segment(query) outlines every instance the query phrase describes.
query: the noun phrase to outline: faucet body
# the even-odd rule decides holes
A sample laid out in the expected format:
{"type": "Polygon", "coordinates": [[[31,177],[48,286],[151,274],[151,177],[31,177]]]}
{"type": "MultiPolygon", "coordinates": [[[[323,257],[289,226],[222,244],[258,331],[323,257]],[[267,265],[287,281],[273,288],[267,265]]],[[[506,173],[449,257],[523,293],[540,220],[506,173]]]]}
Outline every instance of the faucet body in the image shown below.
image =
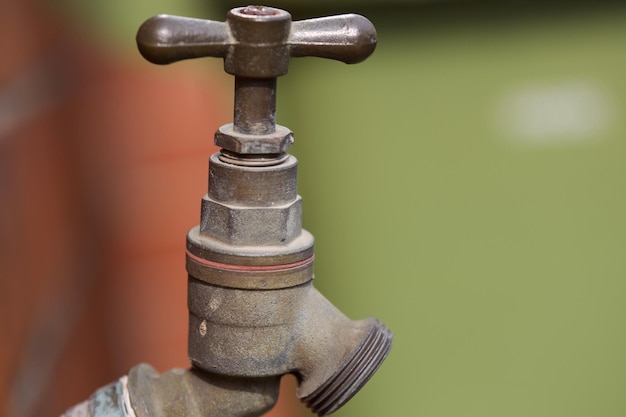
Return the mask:
{"type": "Polygon", "coordinates": [[[378,320],[371,319],[355,322],[348,319],[313,287],[313,236],[301,227],[301,198],[296,191],[297,160],[291,155],[276,157],[276,165],[256,166],[238,165],[218,152],[211,157],[209,171],[209,191],[202,201],[201,224],[189,232],[187,239],[187,270],[189,274],[189,357],[195,367],[220,374],[241,377],[265,377],[295,373],[300,383],[297,395],[315,411],[333,407],[323,400],[325,390],[333,390],[337,398],[356,392],[369,376],[365,368],[372,365],[371,360],[382,361],[387,351],[390,335],[378,320]],[[358,359],[367,352],[373,357],[368,361],[358,359]],[[351,372],[341,374],[347,366],[351,372]]]}
{"type": "Polygon", "coordinates": [[[285,151],[293,141],[293,132],[275,123],[276,77],[286,74],[290,57],[312,55],[353,63],[360,62],[372,53],[376,44],[376,34],[371,22],[359,15],[347,15],[293,22],[288,12],[259,5],[230,10],[226,23],[162,15],[148,20],[140,28],[137,38],[140,51],[149,61],[161,64],[202,56],[224,57],[225,70],[235,76],[234,122],[218,128],[214,141],[222,149],[210,157],[208,193],[202,198],[200,224],[189,231],[186,246],[186,266],[188,274],[189,333],[188,348],[192,369],[175,369],[160,375],[147,365],[140,365],[119,381],[99,390],[86,402],[67,412],[66,417],[76,417],[87,410],[89,415],[144,417],[203,416],[257,416],[271,408],[277,399],[280,376],[293,373],[298,379],[298,397],[319,416],[333,412],[345,403],[366,383],[388,354],[392,338],[390,331],[376,319],[351,321],[313,287],[314,238],[302,226],[302,199],[297,193],[297,159],[285,151]]]}

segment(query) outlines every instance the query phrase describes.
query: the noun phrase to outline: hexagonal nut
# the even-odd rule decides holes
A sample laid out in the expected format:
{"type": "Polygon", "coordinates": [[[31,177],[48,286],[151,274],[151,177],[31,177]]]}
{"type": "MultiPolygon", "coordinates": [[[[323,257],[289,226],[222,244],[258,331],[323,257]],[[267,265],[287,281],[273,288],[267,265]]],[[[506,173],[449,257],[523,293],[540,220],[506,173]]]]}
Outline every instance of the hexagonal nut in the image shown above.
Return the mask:
{"type": "Polygon", "coordinates": [[[216,145],[227,150],[240,154],[279,154],[284,152],[294,141],[293,132],[284,126],[276,125],[276,129],[275,133],[264,135],[252,135],[235,132],[232,123],[220,127],[215,134],[214,140],[216,145]]]}
{"type": "Polygon", "coordinates": [[[301,223],[302,203],[300,195],[293,202],[284,205],[269,207],[251,207],[233,206],[218,202],[205,195],[202,201],[202,211],[200,227],[200,235],[204,235],[231,245],[244,246],[272,246],[286,244],[297,238],[301,233],[302,227],[301,223]]]}

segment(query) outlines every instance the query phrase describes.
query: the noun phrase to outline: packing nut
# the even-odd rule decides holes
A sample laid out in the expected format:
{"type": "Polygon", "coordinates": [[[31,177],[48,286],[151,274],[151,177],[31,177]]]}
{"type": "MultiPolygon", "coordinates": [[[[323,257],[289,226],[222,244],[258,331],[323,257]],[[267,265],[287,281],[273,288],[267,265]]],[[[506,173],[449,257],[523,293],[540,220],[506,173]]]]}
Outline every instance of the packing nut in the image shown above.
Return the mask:
{"type": "Polygon", "coordinates": [[[232,152],[240,154],[279,154],[285,152],[288,147],[294,143],[293,131],[281,125],[277,125],[274,133],[262,135],[255,135],[236,132],[232,123],[230,123],[220,127],[215,134],[215,144],[220,147],[232,152]]]}
{"type": "Polygon", "coordinates": [[[257,246],[266,246],[285,245],[297,238],[301,232],[302,201],[299,196],[293,201],[286,204],[270,207],[250,207],[236,206],[216,201],[205,195],[202,201],[202,211],[200,229],[200,234],[212,238],[230,245],[257,246]]]}

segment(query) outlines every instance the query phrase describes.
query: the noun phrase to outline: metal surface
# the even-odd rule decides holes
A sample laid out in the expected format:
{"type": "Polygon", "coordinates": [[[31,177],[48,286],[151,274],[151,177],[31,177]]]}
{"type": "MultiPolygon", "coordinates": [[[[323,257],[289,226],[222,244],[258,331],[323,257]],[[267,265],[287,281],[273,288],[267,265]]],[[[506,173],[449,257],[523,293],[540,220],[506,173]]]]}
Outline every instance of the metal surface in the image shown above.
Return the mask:
{"type": "Polygon", "coordinates": [[[389,352],[392,336],[388,329],[374,318],[352,322],[313,287],[314,238],[302,226],[302,199],[297,193],[297,160],[284,152],[294,139],[290,129],[276,125],[276,77],[287,73],[290,57],[311,55],[353,63],[362,61],[373,52],[376,44],[376,33],[372,24],[362,16],[346,15],[292,22],[288,12],[263,6],[250,6],[231,10],[225,23],[162,15],[148,20],[139,29],[137,40],[141,53],[151,62],[162,64],[203,56],[223,57],[226,71],[235,76],[234,122],[221,127],[215,134],[215,143],[223,149],[210,157],[208,193],[203,197],[200,224],[187,234],[187,253],[189,325],[189,356],[194,368],[188,371],[175,370],[159,375],[145,364],[135,368],[129,376],[130,401],[137,417],[210,416],[256,416],[266,411],[276,402],[280,377],[285,374],[295,374],[299,382],[297,394],[306,405],[321,416],[333,412],[351,398],[375,372],[389,352]]]}
{"type": "Polygon", "coordinates": [[[131,370],[128,379],[130,398],[136,417],[152,417],[157,416],[178,417],[182,416],[189,417],[221,416],[248,417],[266,412],[275,404],[278,394],[279,378],[274,376],[265,378],[238,378],[194,370],[174,369],[160,375],[152,368],[144,363],[131,370]]]}

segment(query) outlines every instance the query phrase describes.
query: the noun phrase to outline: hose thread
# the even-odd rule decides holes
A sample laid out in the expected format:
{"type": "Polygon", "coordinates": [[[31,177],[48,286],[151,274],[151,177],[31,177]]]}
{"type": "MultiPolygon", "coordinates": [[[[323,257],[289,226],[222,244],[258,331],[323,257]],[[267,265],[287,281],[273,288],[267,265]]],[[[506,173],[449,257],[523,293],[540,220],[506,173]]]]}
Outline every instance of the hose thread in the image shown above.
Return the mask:
{"type": "Polygon", "coordinates": [[[342,369],[311,394],[301,399],[311,411],[321,417],[329,414],[340,408],[360,390],[376,371],[389,353],[392,343],[392,334],[390,330],[377,320],[363,343],[355,352],[342,369]]]}

